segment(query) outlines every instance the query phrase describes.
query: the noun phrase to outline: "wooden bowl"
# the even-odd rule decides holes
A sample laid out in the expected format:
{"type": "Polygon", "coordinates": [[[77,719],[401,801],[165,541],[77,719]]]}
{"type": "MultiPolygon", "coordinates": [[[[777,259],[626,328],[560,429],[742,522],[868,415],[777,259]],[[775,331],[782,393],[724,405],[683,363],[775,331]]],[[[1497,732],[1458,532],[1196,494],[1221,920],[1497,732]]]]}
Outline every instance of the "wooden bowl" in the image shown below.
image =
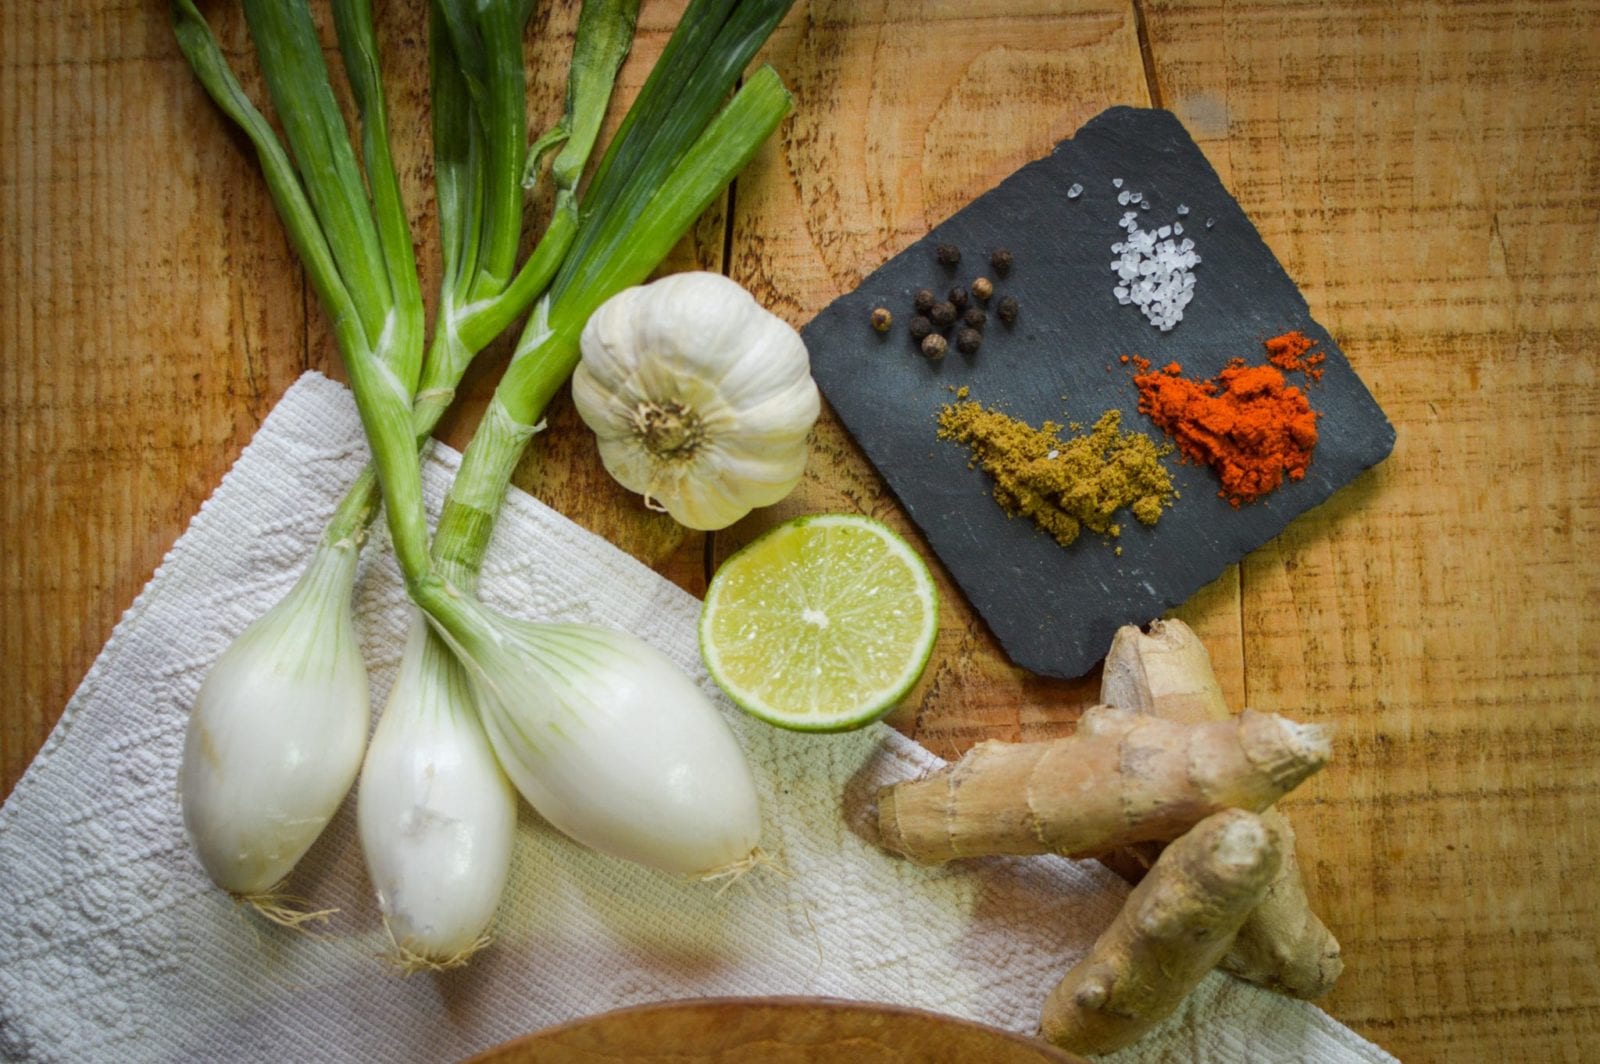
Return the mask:
{"type": "Polygon", "coordinates": [[[896,1006],[811,997],[702,998],[626,1008],[556,1026],[507,1042],[472,1058],[470,1064],[616,1064],[623,1062],[687,1064],[948,1064],[1083,1064],[1082,1059],[1035,1040],[938,1013],[896,1006]]]}

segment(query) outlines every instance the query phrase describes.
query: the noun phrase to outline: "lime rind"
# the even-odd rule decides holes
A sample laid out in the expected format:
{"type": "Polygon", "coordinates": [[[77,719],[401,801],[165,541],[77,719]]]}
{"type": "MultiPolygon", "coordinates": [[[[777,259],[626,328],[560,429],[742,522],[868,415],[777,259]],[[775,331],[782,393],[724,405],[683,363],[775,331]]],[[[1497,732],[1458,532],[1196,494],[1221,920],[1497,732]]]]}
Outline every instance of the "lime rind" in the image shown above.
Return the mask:
{"type": "Polygon", "coordinates": [[[701,612],[698,633],[702,657],[712,678],[744,712],[776,726],[799,732],[850,731],[882,718],[900,702],[926,669],[938,631],[938,595],[928,566],[910,545],[881,522],[854,514],[818,514],[796,518],[767,532],[730,557],[711,582],[701,612]],[[795,623],[795,607],[802,604],[828,606],[816,612],[816,629],[795,623]],[[844,688],[844,704],[835,710],[819,707],[818,689],[836,694],[844,688]],[[883,670],[871,660],[874,649],[892,649],[895,667],[883,670]],[[904,614],[873,601],[881,591],[893,595],[899,604],[916,608],[904,614]],[[795,695],[807,685],[796,674],[808,665],[815,680],[808,698],[795,695]],[[792,697],[787,704],[774,704],[773,687],[792,697]],[[832,624],[844,629],[844,637],[823,635],[832,624]],[[781,574],[786,585],[776,588],[772,578],[781,574]],[[770,590],[773,600],[763,604],[759,597],[770,590]],[[861,679],[853,691],[847,673],[861,679]],[[760,676],[755,685],[736,677],[760,676]]]}

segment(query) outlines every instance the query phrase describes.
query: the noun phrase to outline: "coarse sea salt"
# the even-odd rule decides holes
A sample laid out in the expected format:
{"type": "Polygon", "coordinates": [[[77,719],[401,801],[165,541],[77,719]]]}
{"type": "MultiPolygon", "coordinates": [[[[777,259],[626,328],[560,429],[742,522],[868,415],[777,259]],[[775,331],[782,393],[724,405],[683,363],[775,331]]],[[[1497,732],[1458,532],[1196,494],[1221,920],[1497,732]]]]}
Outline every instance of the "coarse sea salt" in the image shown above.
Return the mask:
{"type": "Polygon", "coordinates": [[[1083,190],[1082,183],[1075,183],[1071,185],[1067,191],[1067,197],[1070,199],[1076,199],[1082,194],[1083,190]]]}
{"type": "MultiPolygon", "coordinates": [[[[1182,319],[1184,309],[1193,298],[1195,279],[1194,269],[1202,261],[1191,238],[1173,239],[1183,234],[1181,224],[1165,225],[1149,230],[1140,229],[1137,212],[1127,210],[1118,223],[1127,236],[1110,247],[1118,257],[1110,263],[1110,268],[1118,277],[1112,291],[1119,305],[1136,305],[1151,324],[1164,332],[1169,331],[1182,319]]],[[[1148,208],[1148,201],[1140,206],[1148,208]]]]}

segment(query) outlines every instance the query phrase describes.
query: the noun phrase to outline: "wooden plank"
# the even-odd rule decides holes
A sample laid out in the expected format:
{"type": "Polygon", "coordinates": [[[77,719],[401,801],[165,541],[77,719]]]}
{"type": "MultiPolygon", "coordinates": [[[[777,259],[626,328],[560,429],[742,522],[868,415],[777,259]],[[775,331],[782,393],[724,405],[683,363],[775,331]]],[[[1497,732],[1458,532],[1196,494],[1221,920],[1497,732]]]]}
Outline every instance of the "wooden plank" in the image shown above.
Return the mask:
{"type": "MultiPolygon", "coordinates": [[[[1008,6],[1004,12],[938,3],[852,2],[806,4],[780,28],[766,54],[796,94],[796,114],[736,186],[730,275],[751,288],[759,300],[798,326],[955,210],[1064,138],[1109,104],[1148,102],[1131,8],[1122,2],[1078,5],[1066,13],[1045,2],[1008,6]]],[[[929,671],[891,720],[942,756],[955,756],[979,739],[1045,737],[1066,729],[1097,691],[1097,680],[1049,682],[1007,664],[992,636],[936,565],[943,606],[940,638],[929,671]]],[[[933,557],[833,414],[826,411],[814,435],[813,458],[800,488],[784,503],[746,519],[717,539],[719,557],[793,514],[826,510],[859,511],[883,518],[933,557]]],[[[1205,629],[1237,629],[1237,607],[1225,585],[1207,595],[1197,622],[1205,629]]]]}
{"type": "MultiPolygon", "coordinates": [[[[121,613],[276,400],[304,366],[305,328],[298,266],[260,184],[253,156],[200,91],[175,48],[167,19],[144,5],[113,7],[82,2],[64,5],[0,4],[0,273],[0,337],[0,482],[4,482],[4,545],[0,558],[0,674],[8,678],[0,722],[0,779],[9,794],[121,613]]],[[[237,24],[221,27],[230,50],[242,46],[237,24]]]]}
{"type": "Polygon", "coordinates": [[[1592,354],[1600,340],[1595,281],[1600,262],[1600,114],[1589,97],[1600,76],[1600,7],[1523,3],[1220,4],[1154,0],[1145,13],[1159,92],[1196,135],[1396,423],[1400,441],[1390,461],[1244,563],[1244,660],[1251,703],[1334,724],[1340,737],[1334,765],[1291,800],[1312,897],[1343,941],[1349,968],[1326,1007],[1406,1060],[1582,1060],[1600,1035],[1600,866],[1588,825],[1600,811],[1596,660],[1600,623],[1594,556],[1600,524],[1600,408],[1592,354]]]}

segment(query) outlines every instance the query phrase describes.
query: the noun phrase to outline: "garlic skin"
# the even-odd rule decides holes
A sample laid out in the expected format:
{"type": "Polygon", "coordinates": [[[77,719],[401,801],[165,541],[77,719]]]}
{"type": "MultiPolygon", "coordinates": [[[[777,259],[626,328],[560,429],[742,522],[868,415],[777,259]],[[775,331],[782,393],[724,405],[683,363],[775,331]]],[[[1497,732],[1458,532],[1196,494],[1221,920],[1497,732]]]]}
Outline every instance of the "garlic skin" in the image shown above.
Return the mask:
{"type": "Polygon", "coordinates": [[[805,467],[808,434],[820,412],[820,396],[809,371],[809,357],[797,331],[759,305],[745,289],[720,274],[690,271],[619,292],[590,317],[580,339],[582,355],[571,382],[577,412],[597,436],[600,456],[614,479],[687,527],[707,531],[726,527],[755,508],[778,502],[795,487],[805,467]]]}
{"type": "Polygon", "coordinates": [[[473,705],[466,672],[442,640],[431,632],[420,611],[415,611],[399,672],[366,753],[358,793],[358,827],[368,871],[395,948],[395,960],[406,970],[459,966],[484,943],[510,871],[516,831],[516,795],[494,756],[473,705]]]}
{"type": "Polygon", "coordinates": [[[369,717],[368,678],[354,630],[351,595],[360,547],[348,541],[318,547],[307,569],[284,599],[251,625],[225,650],[202,683],[188,722],[178,784],[186,833],[205,871],[220,888],[244,897],[271,892],[288,874],[331,819],[357,776],[366,742],[369,717]]]}

